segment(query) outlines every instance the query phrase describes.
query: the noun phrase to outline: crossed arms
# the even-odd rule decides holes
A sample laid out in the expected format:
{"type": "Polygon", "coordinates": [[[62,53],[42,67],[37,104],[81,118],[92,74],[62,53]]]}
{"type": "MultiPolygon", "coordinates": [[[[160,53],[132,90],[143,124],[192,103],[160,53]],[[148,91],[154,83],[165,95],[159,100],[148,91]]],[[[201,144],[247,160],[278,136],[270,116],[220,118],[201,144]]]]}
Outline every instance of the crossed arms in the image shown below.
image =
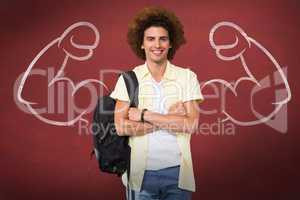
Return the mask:
{"type": "Polygon", "coordinates": [[[141,122],[141,114],[142,110],[135,108],[129,108],[129,103],[125,101],[117,100],[115,108],[115,117],[114,117],[116,128],[118,135],[123,136],[135,136],[144,135],[152,132],[156,130],[163,129],[173,132],[173,133],[178,132],[193,133],[197,130],[198,126],[199,116],[199,110],[197,101],[193,100],[182,103],[183,102],[178,102],[170,107],[167,114],[162,114],[150,111],[145,111],[144,118],[145,122],[141,122]]]}

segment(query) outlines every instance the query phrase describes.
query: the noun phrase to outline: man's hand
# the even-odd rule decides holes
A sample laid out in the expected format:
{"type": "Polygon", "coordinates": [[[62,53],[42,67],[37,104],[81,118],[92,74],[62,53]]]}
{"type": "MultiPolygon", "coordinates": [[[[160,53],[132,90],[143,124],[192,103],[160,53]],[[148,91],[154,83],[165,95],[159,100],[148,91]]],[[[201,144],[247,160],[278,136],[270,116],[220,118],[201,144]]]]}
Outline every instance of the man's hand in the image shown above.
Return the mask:
{"type": "Polygon", "coordinates": [[[171,114],[184,115],[182,116],[186,115],[186,110],[182,101],[179,101],[175,103],[176,104],[171,105],[169,109],[168,110],[168,114],[171,114]]]}
{"type": "MultiPolygon", "coordinates": [[[[174,114],[184,116],[186,115],[186,110],[184,106],[183,102],[179,101],[172,105],[170,107],[168,110],[168,114],[174,114]]],[[[128,115],[129,120],[136,121],[141,121],[141,112],[143,111],[137,108],[133,107],[131,108],[129,108],[128,115]]]]}
{"type": "Polygon", "coordinates": [[[137,108],[131,107],[130,109],[129,107],[128,116],[129,120],[136,121],[141,121],[141,112],[143,111],[137,108]]]}

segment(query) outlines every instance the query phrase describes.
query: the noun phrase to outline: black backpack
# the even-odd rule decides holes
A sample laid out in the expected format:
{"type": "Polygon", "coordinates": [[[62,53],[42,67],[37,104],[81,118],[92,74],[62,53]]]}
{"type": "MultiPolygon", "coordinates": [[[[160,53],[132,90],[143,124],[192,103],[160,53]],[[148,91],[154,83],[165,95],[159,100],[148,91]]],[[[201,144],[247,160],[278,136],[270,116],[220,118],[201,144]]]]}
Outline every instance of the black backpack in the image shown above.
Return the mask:
{"type": "MultiPolygon", "coordinates": [[[[121,136],[117,135],[117,134],[114,122],[114,115],[115,105],[116,101],[108,95],[99,98],[97,105],[94,111],[93,120],[93,124],[92,128],[93,132],[93,137],[94,149],[91,154],[96,154],[96,156],[100,170],[104,172],[116,174],[120,177],[127,169],[127,175],[129,179],[130,167],[130,156],[131,150],[128,144],[129,136],[121,136]]],[[[130,98],[130,107],[138,107],[138,82],[135,74],[132,70],[121,74],[123,76],[126,86],[129,98],[130,98]]]]}

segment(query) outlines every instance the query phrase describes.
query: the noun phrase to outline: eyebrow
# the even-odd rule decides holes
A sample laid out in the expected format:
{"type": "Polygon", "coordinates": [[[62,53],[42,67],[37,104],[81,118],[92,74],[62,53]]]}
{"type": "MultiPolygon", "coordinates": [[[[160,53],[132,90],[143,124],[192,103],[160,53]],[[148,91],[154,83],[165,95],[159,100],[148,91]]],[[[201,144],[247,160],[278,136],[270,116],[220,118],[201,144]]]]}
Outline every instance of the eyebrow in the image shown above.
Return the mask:
{"type": "MultiPolygon", "coordinates": [[[[155,38],[155,36],[144,36],[147,38],[155,38]]],[[[158,38],[170,38],[167,36],[161,36],[158,38]]]]}

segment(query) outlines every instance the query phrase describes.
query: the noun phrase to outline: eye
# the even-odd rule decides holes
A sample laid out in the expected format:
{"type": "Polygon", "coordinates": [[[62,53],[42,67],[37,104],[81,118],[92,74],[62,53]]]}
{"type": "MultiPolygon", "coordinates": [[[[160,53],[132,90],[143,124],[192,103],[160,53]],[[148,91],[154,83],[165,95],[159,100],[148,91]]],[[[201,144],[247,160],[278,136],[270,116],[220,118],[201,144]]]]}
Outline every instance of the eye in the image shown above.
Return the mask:
{"type": "Polygon", "coordinates": [[[168,37],[163,37],[162,36],[161,41],[165,41],[163,42],[168,41],[168,37]]]}
{"type": "Polygon", "coordinates": [[[152,37],[147,37],[148,42],[149,41],[153,41],[155,39],[152,37]]]}

